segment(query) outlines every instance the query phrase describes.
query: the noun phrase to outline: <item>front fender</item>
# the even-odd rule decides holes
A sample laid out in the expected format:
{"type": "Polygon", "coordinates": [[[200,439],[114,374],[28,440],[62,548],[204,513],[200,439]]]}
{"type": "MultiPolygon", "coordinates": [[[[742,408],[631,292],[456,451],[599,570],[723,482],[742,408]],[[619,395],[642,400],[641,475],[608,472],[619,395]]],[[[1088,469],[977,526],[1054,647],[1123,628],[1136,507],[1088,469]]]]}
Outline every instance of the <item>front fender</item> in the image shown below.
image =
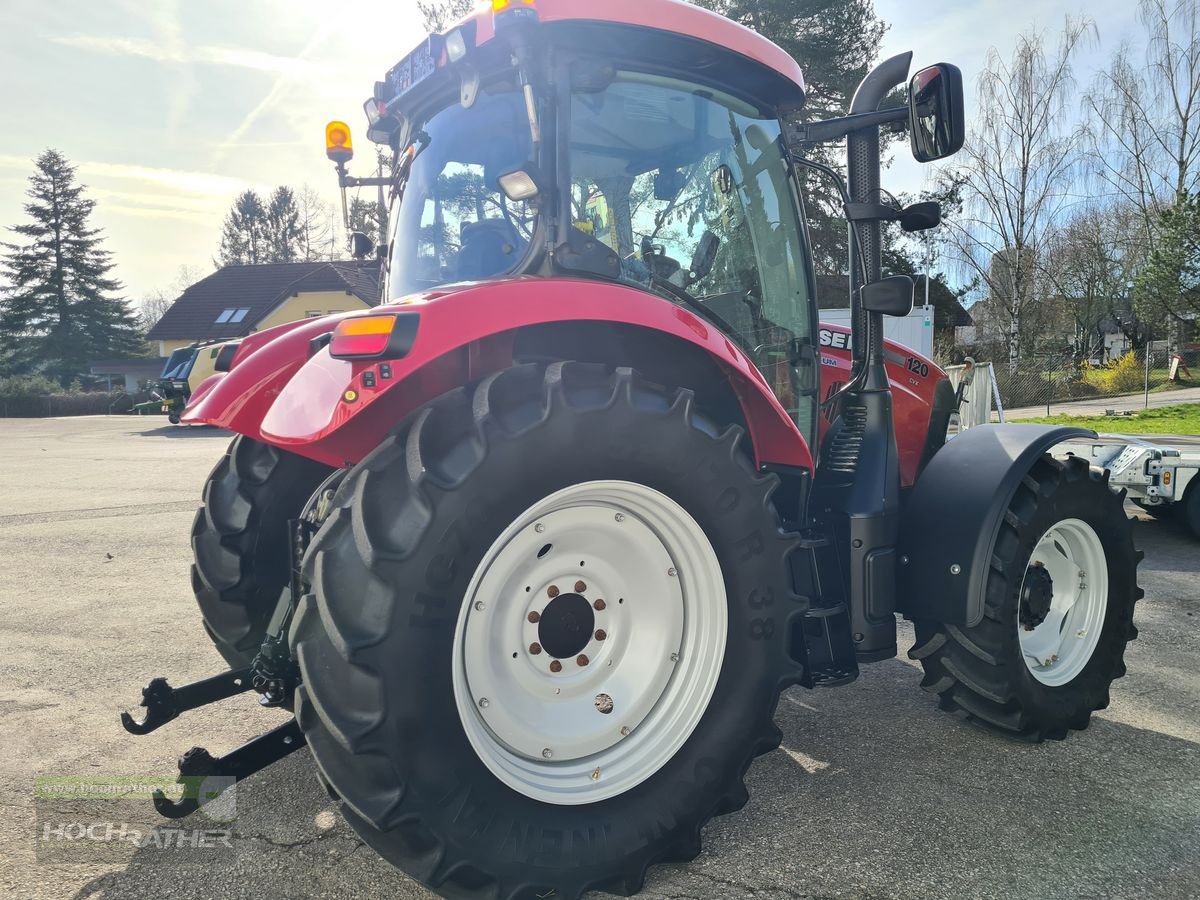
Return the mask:
{"type": "Polygon", "coordinates": [[[969,429],[940,449],[922,472],[902,511],[898,610],[909,617],[971,627],[977,625],[983,618],[986,580],[993,549],[1006,512],[1023,477],[1046,451],[1064,441],[1079,437],[1095,437],[1095,432],[1073,427],[1012,424],[979,426],[969,429]]]}
{"type": "Polygon", "coordinates": [[[420,318],[413,347],[404,359],[388,361],[389,373],[379,361],[351,362],[332,358],[325,348],[315,353],[282,385],[261,420],[261,439],[337,466],[357,462],[378,445],[404,416],[443,393],[511,365],[513,337],[520,329],[549,323],[594,322],[619,323],[651,329],[703,348],[723,370],[742,407],[757,461],[813,469],[812,453],[793,422],[747,356],[713,326],[685,309],[636,289],[584,280],[537,278],[463,285],[377,309],[418,314],[420,318]]]}
{"type": "Polygon", "coordinates": [[[261,440],[260,424],[282,388],[309,358],[309,344],[315,338],[331,332],[342,314],[287,323],[246,337],[242,341],[229,372],[211,375],[201,383],[191,397],[181,421],[188,424],[209,424],[261,440]]]}

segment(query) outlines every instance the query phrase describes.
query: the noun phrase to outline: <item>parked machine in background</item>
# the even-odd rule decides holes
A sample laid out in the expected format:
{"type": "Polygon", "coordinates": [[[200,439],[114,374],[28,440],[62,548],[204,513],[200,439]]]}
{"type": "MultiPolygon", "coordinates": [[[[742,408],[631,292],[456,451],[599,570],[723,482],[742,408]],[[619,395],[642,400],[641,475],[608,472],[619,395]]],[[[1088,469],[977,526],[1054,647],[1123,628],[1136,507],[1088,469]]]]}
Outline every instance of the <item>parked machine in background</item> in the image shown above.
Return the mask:
{"type": "Polygon", "coordinates": [[[167,359],[159,379],[148,387],[152,399],[132,407],[132,412],[139,414],[150,412],[161,412],[167,415],[171,424],[178,424],[189,399],[196,387],[228,363],[236,351],[239,341],[218,341],[214,342],[200,342],[175,350],[167,359]]]}
{"type": "MultiPolygon", "coordinates": [[[[912,312],[913,280],[881,277],[881,226],[928,229],[941,219],[935,203],[900,208],[880,202],[880,125],[907,125],[917,160],[952,156],[964,141],[962,78],[945,63],[909,75],[910,53],[887,60],[866,76],[845,119],[804,122],[805,81],[797,62],[762,37],[714,14],[675,0],[494,0],[444,33],[432,35],[387,74],[366,104],[370,138],[392,151],[392,170],[381,178],[353,178],[350,128],[332,123],[326,145],[344,187],[382,186],[391,197],[383,305],[370,311],[280,326],[245,338],[228,368],[196,387],[182,421],[219,425],[239,435],[212,473],[192,532],[193,582],[205,626],[232,669],[178,690],[159,678],[144,690],[145,719],[124,724],[142,734],[195,707],[253,689],[262,704],[293,710],[296,718],[221,758],[195,748],[180,760],[182,774],[241,778],[305,744],[347,821],[384,858],[445,897],[578,898],[589,890],[637,894],[650,864],[694,859],[705,823],[748,802],[744,777],[754,758],[780,745],[774,707],[787,686],[832,687],[854,681],[861,666],[897,655],[897,612],[913,619],[924,686],[945,709],[1000,733],[1038,742],[1085,728],[1123,670],[1138,590],[1132,526],[1102,470],[1046,452],[1082,429],[980,424],[947,441],[959,397],[933,361],[883,339],[883,318],[912,312]],[[846,140],[850,182],[835,177],[853,227],[851,323],[820,326],[797,167],[822,169],[808,148],[846,140]],[[908,106],[879,108],[907,83],[908,106]]],[[[164,815],[187,815],[200,800],[155,801],[164,815]]]]}

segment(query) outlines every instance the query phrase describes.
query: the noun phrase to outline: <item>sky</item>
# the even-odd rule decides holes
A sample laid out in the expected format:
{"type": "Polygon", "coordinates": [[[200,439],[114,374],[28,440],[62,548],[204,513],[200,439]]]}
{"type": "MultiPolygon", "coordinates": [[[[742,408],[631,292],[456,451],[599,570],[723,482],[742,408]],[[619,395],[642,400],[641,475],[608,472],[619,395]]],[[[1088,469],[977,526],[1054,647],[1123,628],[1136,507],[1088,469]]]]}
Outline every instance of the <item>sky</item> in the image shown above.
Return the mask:
{"type": "MultiPolygon", "coordinates": [[[[421,25],[412,0],[53,0],[0,0],[0,227],[21,223],[32,159],[51,146],[71,159],[96,206],[92,224],[102,228],[127,297],[135,301],[159,290],[172,291],[182,267],[207,273],[217,252],[222,220],[237,193],[249,187],[268,193],[275,185],[312,185],[331,203],[337,200],[336,178],[322,151],[324,123],[343,118],[356,130],[361,157],[369,155],[361,108],[376,81],[422,38],[421,25]]],[[[1065,15],[1085,13],[1096,21],[1100,39],[1076,64],[1082,84],[1123,40],[1137,35],[1132,1],[1119,0],[876,0],[877,13],[892,26],[884,40],[884,55],[913,49],[914,68],[940,61],[956,62],[966,74],[969,118],[977,77],[992,47],[1007,56],[1019,32],[1028,28],[1059,29],[1065,15]]],[[[919,190],[928,173],[910,158],[898,158],[883,181],[894,192],[919,190]]]]}

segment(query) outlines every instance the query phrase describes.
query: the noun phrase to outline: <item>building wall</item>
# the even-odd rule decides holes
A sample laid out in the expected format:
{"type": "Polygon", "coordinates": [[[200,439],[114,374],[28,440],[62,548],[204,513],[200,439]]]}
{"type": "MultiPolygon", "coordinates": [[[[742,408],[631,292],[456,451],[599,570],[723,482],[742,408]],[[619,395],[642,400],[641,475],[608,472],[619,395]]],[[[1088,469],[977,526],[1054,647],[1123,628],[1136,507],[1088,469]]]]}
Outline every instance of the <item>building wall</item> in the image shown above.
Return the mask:
{"type": "Polygon", "coordinates": [[[311,313],[328,314],[367,309],[368,305],[357,297],[344,292],[307,292],[287,299],[256,324],[255,330],[260,331],[279,325],[304,319],[311,313]]]}
{"type": "Polygon", "coordinates": [[[157,342],[158,350],[159,357],[167,357],[176,350],[190,345],[197,342],[193,339],[172,339],[170,340],[160,340],[157,342]]]}

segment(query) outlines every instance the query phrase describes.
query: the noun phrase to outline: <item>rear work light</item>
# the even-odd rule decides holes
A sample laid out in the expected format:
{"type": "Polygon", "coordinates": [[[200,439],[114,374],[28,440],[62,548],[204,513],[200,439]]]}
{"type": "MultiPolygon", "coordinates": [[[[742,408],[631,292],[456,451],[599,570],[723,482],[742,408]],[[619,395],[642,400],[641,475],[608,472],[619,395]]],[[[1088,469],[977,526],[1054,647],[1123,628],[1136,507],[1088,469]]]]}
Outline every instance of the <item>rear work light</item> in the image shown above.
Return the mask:
{"type": "Polygon", "coordinates": [[[345,319],[340,322],[334,332],[329,345],[330,354],[335,358],[346,360],[397,359],[405,357],[411,350],[415,341],[419,319],[419,315],[407,313],[402,314],[365,316],[345,319]]]}

